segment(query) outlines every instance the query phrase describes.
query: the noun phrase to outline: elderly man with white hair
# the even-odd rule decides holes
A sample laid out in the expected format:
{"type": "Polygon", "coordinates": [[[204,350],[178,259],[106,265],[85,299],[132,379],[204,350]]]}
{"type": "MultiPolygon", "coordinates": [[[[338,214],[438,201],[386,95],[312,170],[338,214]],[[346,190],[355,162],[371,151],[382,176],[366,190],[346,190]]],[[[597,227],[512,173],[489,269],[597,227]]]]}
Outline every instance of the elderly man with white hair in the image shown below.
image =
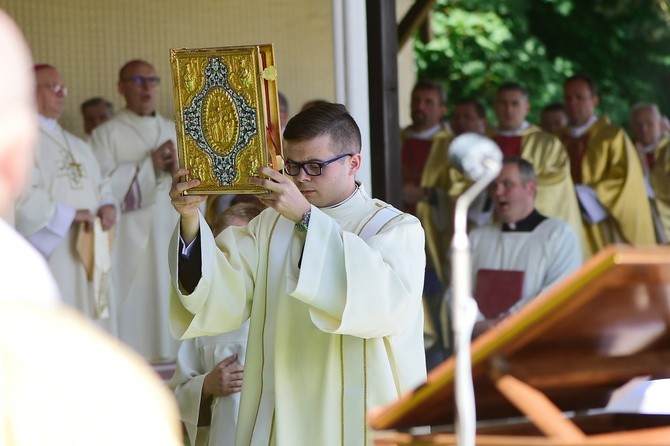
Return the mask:
{"type": "Polygon", "coordinates": [[[670,136],[663,133],[663,118],[657,106],[651,103],[638,103],[631,109],[630,122],[634,141],[642,165],[647,187],[647,193],[650,201],[657,239],[658,243],[667,243],[670,239],[670,136]]]}

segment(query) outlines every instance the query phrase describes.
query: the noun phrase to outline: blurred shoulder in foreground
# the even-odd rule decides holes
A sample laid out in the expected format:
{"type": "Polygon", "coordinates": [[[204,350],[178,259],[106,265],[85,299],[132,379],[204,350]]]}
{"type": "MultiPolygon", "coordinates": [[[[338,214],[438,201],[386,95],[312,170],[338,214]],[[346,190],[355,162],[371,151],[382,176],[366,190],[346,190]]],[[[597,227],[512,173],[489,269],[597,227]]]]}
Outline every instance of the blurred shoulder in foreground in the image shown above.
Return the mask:
{"type": "Polygon", "coordinates": [[[176,405],[168,390],[142,359],[114,339],[92,325],[79,314],[67,308],[14,301],[0,301],[0,444],[9,446],[22,445],[147,445],[181,445],[176,405]]]}

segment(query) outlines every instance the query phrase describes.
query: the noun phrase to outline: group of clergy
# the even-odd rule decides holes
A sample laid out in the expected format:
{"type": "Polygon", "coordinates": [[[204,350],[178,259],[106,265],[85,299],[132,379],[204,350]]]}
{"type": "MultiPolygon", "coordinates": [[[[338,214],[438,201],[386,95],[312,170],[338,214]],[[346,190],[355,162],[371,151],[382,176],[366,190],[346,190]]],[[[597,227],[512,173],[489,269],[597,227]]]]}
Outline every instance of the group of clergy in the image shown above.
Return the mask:
{"type": "Polygon", "coordinates": [[[168,327],[169,273],[165,250],[178,219],[168,196],[172,172],[176,167],[176,136],[174,123],[158,114],[155,107],[160,79],[151,63],[132,59],[119,70],[118,89],[127,105],[112,118],[95,128],[86,142],[61,127],[58,122],[65,108],[68,91],[61,73],[55,66],[43,63],[34,66],[39,127],[38,145],[28,187],[15,204],[14,226],[45,256],[58,285],[63,301],[80,311],[99,326],[128,345],[148,361],[155,362],[176,358],[178,343],[171,335],[168,327]]]}
{"type": "MultiPolygon", "coordinates": [[[[472,184],[448,162],[448,150],[453,139],[462,133],[473,132],[490,137],[499,147],[504,157],[519,157],[530,162],[535,170],[537,186],[535,208],[540,214],[567,222],[577,235],[584,260],[611,243],[646,244],[667,243],[670,233],[670,138],[664,133],[661,113],[654,104],[638,104],[631,110],[631,126],[634,136],[634,143],[621,126],[613,125],[606,116],[596,114],[599,99],[596,83],[586,75],[578,74],[565,80],[563,104],[553,104],[544,108],[541,114],[542,127],[529,123],[530,102],[528,90],[518,83],[506,82],[498,87],[493,106],[497,124],[488,124],[485,107],[476,98],[466,98],[456,102],[448,126],[443,119],[446,114],[446,94],[442,85],[432,81],[419,81],[413,88],[411,100],[412,124],[401,132],[402,179],[405,210],[414,214],[421,220],[426,234],[427,268],[426,277],[436,276],[445,289],[449,282],[449,256],[454,206],[457,198],[472,184]]],[[[496,219],[488,194],[482,194],[469,209],[469,227],[474,228],[492,223],[496,219]]]]}

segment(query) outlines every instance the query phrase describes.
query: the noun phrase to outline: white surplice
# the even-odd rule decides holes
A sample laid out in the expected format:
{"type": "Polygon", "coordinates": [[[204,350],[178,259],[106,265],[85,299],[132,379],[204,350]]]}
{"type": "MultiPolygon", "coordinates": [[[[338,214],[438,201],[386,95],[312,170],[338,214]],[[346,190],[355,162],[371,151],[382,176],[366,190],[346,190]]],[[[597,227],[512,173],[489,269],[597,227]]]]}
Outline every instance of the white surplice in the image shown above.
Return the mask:
{"type": "Polygon", "coordinates": [[[348,200],[336,206],[320,209],[313,206],[307,233],[299,232],[292,223],[269,208],[243,228],[231,227],[222,232],[215,241],[201,215],[202,276],[195,290],[185,296],[177,286],[178,229],[171,240],[169,259],[173,282],[170,314],[173,333],[182,338],[215,334],[236,329],[249,317],[250,328],[236,441],[236,445],[372,445],[366,414],[374,407],[389,403],[424,381],[426,376],[423,337],[422,287],[425,264],[424,233],[417,218],[403,213],[388,222],[374,235],[364,240],[358,234],[366,224],[385,204],[371,198],[359,188],[348,200]]]}
{"type": "Polygon", "coordinates": [[[477,272],[481,269],[524,271],[522,294],[520,300],[509,309],[509,313],[515,312],[543,291],[561,280],[581,266],[582,260],[580,245],[575,232],[570,225],[562,220],[547,218],[530,231],[514,231],[506,232],[501,230],[501,224],[492,224],[473,230],[470,235],[472,254],[472,284],[476,283],[477,272]]]}
{"type": "Polygon", "coordinates": [[[234,445],[236,429],[239,410],[240,393],[235,393],[222,397],[214,398],[211,407],[211,418],[210,425],[198,427],[203,385],[205,377],[217,364],[234,354],[238,355],[236,363],[244,365],[249,327],[248,319],[239,329],[215,336],[206,336],[183,340],[179,349],[175,372],[170,382],[170,386],[173,390],[178,403],[182,420],[186,428],[191,446],[201,446],[234,445]]]}
{"type": "Polygon", "coordinates": [[[119,218],[116,241],[112,259],[113,281],[117,295],[119,335],[120,339],[150,361],[175,359],[179,343],[170,335],[168,325],[169,274],[165,253],[165,248],[178,217],[171,204],[168,194],[171,184],[170,174],[163,172],[157,175],[153,167],[151,152],[168,140],[177,141],[174,123],[160,116],[140,116],[126,109],[94,130],[92,136],[92,145],[104,174],[110,176],[113,194],[119,203],[123,204],[131,185],[139,191],[139,208],[129,212],[123,212],[119,218]]]}

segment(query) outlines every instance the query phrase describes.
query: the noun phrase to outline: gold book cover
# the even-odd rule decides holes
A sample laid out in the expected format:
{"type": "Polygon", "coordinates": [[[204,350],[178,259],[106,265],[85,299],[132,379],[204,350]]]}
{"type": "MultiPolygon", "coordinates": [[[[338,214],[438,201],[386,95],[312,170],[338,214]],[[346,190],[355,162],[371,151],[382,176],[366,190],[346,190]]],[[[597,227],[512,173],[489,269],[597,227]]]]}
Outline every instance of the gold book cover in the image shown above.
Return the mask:
{"type": "Polygon", "coordinates": [[[273,45],[265,45],[196,49],[170,49],[170,56],[174,96],[178,151],[180,167],[190,170],[187,180],[199,178],[202,185],[189,190],[189,194],[264,193],[264,189],[250,183],[248,178],[258,175],[258,169],[263,165],[279,170],[282,154],[276,72],[273,45]]]}

